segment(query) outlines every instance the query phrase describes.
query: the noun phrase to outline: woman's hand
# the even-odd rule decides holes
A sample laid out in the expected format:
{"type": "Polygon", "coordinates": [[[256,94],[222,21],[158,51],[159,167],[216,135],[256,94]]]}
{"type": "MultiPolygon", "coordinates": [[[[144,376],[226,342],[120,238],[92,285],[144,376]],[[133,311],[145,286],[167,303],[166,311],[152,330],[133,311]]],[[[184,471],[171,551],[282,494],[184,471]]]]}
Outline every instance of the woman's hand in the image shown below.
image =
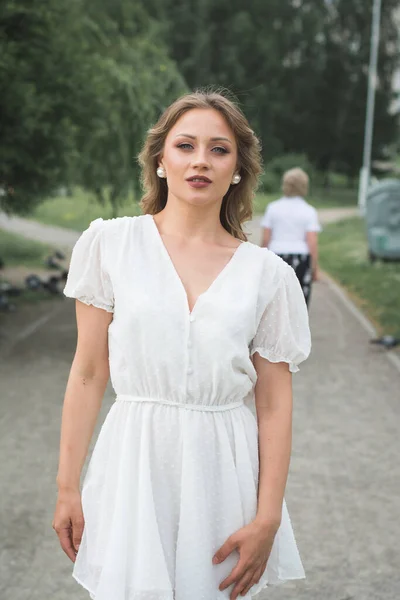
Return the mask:
{"type": "Polygon", "coordinates": [[[59,491],[56,506],[55,513],[52,525],[58,536],[62,548],[72,562],[75,562],[77,553],[81,542],[84,526],[84,519],[81,501],[81,496],[79,490],[65,490],[59,491]]]}
{"type": "Polygon", "coordinates": [[[320,279],[320,272],[318,268],[314,268],[312,272],[312,281],[314,282],[318,282],[320,279]]]}
{"type": "Polygon", "coordinates": [[[278,530],[280,524],[278,520],[267,523],[259,523],[256,518],[252,523],[242,528],[229,537],[214,556],[213,563],[216,564],[223,562],[236,548],[238,550],[240,557],[237,564],[226,579],[220,584],[219,588],[221,591],[233,584],[236,583],[230,595],[230,600],[236,600],[240,593],[243,597],[254,584],[258,583],[266,567],[270,554],[275,536],[278,530]]]}

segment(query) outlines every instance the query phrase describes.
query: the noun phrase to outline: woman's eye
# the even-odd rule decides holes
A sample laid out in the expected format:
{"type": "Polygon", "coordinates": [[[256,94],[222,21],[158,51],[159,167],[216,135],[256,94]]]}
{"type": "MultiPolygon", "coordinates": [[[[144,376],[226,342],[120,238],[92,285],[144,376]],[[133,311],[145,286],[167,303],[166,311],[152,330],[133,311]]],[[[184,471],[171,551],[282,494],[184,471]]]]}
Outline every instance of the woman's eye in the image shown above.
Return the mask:
{"type": "MultiPolygon", "coordinates": [[[[228,150],[226,148],[222,147],[214,147],[213,149],[212,147],[212,152],[217,153],[224,154],[228,153],[228,150]]],[[[176,146],[179,148],[185,150],[192,150],[193,148],[192,144],[188,143],[181,143],[176,146]]]]}
{"type": "Polygon", "coordinates": [[[217,147],[213,148],[213,151],[217,151],[215,152],[219,153],[223,154],[228,153],[227,149],[223,147],[217,147]]]}

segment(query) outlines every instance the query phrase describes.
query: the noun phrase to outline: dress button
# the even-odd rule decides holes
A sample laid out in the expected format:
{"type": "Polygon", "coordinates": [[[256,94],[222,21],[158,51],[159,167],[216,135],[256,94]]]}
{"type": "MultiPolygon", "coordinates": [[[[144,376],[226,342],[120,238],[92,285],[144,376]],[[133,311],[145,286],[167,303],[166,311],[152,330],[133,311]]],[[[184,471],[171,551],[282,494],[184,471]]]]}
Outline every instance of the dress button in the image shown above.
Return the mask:
{"type": "Polygon", "coordinates": [[[195,319],[193,315],[190,315],[189,320],[191,322],[193,322],[195,319]]]}
{"type": "Polygon", "coordinates": [[[187,374],[189,375],[193,374],[193,369],[189,367],[187,370],[187,374]]]}

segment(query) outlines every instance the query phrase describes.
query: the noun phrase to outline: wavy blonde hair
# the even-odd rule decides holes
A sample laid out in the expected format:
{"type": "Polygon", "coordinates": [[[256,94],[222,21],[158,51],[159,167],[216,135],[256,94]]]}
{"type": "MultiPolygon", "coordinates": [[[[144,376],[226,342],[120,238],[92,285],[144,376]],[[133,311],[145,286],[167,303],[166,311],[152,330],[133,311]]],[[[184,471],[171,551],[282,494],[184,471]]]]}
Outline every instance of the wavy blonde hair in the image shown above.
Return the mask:
{"type": "Polygon", "coordinates": [[[303,197],[307,196],[309,188],[309,178],[307,174],[303,169],[296,167],[285,172],[282,179],[282,189],[284,194],[288,197],[294,197],[298,196],[303,197]]]}
{"type": "Polygon", "coordinates": [[[142,211],[146,214],[156,214],[164,208],[167,202],[168,189],[166,180],[158,177],[156,171],[164,148],[165,140],[170,130],[184,113],[193,109],[215,109],[221,113],[234,133],[237,144],[238,154],[238,160],[237,169],[241,176],[240,184],[230,186],[223,199],[220,215],[221,224],[232,235],[236,238],[244,241],[248,239],[242,229],[242,224],[252,217],[253,199],[258,183],[258,177],[262,170],[261,161],[261,147],[258,139],[250,127],[246,118],[238,106],[221,91],[199,90],[179,98],[165,110],[158,121],[148,132],[143,148],[139,155],[139,160],[142,170],[142,184],[145,192],[141,202],[142,211]]]}

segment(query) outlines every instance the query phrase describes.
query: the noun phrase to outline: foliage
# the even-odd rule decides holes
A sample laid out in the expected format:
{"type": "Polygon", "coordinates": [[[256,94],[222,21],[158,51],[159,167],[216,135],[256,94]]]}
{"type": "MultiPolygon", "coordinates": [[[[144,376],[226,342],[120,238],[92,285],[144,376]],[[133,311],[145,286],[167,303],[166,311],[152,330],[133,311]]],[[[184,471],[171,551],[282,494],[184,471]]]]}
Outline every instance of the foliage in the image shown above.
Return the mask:
{"type": "MultiPolygon", "coordinates": [[[[300,154],[321,173],[342,172],[351,183],[361,166],[365,114],[372,3],[359,0],[252,0],[251,7],[246,0],[193,1],[180,0],[71,0],[62,3],[57,0],[3,0],[0,8],[0,209],[12,212],[28,212],[60,186],[82,185],[96,195],[100,203],[111,206],[115,215],[124,197],[134,188],[138,195],[138,167],[135,159],[147,129],[171,101],[188,88],[213,85],[226,87],[236,96],[263,144],[263,159],[268,168],[261,184],[264,191],[279,189],[280,170],[271,167],[276,157],[300,154]]],[[[397,117],[389,111],[393,98],[392,81],[399,57],[398,32],[394,15],[398,0],[384,0],[382,14],[374,134],[373,159],[384,158],[395,149],[398,136],[397,117]]]]}
{"type": "Polygon", "coordinates": [[[75,134],[74,118],[79,102],[79,92],[82,81],[79,65],[82,61],[84,42],[81,30],[79,3],[75,0],[67,4],[49,0],[33,4],[27,0],[20,2],[5,0],[0,6],[0,120],[0,183],[1,189],[0,206],[4,211],[23,212],[35,204],[59,182],[66,180],[75,150],[74,138],[75,134]]]}
{"type": "Polygon", "coordinates": [[[288,153],[281,156],[277,156],[270,160],[265,166],[266,167],[265,171],[261,177],[260,184],[260,190],[265,193],[279,192],[281,189],[281,184],[283,175],[286,171],[295,167],[298,167],[304,170],[310,177],[310,188],[311,188],[316,174],[313,166],[305,154],[292,154],[288,153]]]}
{"type": "Polygon", "coordinates": [[[82,157],[80,183],[87,189],[95,193],[101,204],[111,204],[113,217],[117,215],[119,206],[132,188],[138,194],[139,171],[136,158],[147,129],[170,102],[186,90],[185,83],[172,60],[168,58],[167,51],[157,39],[157,26],[150,20],[142,7],[129,1],[121,1],[117,4],[109,2],[98,2],[93,0],[89,6],[93,9],[94,36],[93,45],[96,49],[94,87],[95,93],[89,105],[85,128],[81,129],[78,147],[82,157]]]}
{"type": "MultiPolygon", "coordinates": [[[[213,84],[227,87],[236,93],[255,130],[263,141],[265,162],[284,153],[305,153],[317,168],[325,172],[335,169],[352,176],[357,175],[361,164],[365,115],[372,3],[361,0],[269,0],[253,0],[250,7],[246,0],[220,0],[217,4],[207,0],[193,4],[182,0],[151,1],[148,8],[166,20],[164,35],[172,54],[190,87],[213,84]]],[[[397,118],[389,113],[389,109],[393,98],[392,81],[399,60],[398,31],[394,17],[398,0],[385,0],[382,6],[381,35],[379,58],[379,78],[376,96],[374,158],[382,156],[392,142],[398,138],[397,118]]]]}
{"type": "Polygon", "coordinates": [[[322,268],[330,274],[341,284],[346,287],[359,305],[378,326],[380,333],[400,335],[400,263],[378,263],[371,264],[368,260],[368,254],[366,237],[365,222],[359,218],[355,218],[326,226],[320,237],[320,260],[322,268]]]}
{"type": "Polygon", "coordinates": [[[278,194],[280,190],[281,182],[280,178],[277,174],[269,170],[267,170],[262,174],[260,178],[259,191],[265,194],[275,193],[278,194]]]}
{"type": "MultiPolygon", "coordinates": [[[[34,5],[30,0],[6,0],[0,6],[0,84],[2,91],[0,98],[0,208],[9,212],[27,212],[60,185],[80,182],[97,193],[104,202],[103,191],[107,186],[109,199],[114,208],[120,197],[137,181],[136,154],[146,129],[168,103],[185,89],[184,81],[155,35],[148,35],[151,23],[147,22],[147,33],[138,31],[134,15],[142,13],[142,26],[145,20],[144,9],[129,13],[130,2],[125,2],[126,14],[118,14],[113,4],[98,0],[85,5],[78,0],[62,4],[56,0],[44,0],[34,5]]],[[[117,4],[122,10],[122,1],[117,4]]]]}

